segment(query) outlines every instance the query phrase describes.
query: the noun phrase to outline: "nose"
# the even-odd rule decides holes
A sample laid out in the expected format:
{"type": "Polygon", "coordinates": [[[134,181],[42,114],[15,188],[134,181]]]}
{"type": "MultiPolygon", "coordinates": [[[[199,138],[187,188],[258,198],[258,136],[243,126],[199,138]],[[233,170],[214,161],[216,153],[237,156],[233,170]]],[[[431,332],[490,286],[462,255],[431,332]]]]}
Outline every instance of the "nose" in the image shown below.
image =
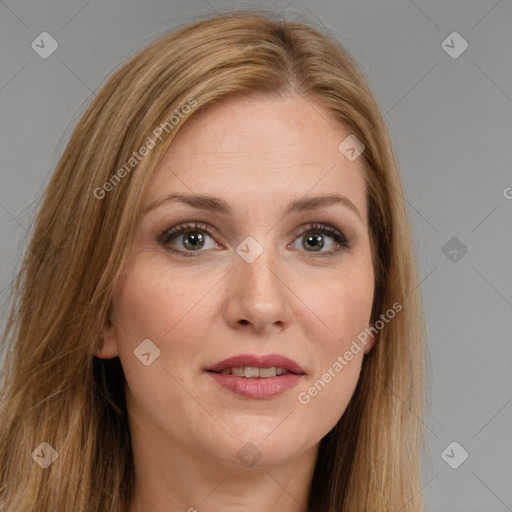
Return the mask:
{"type": "Polygon", "coordinates": [[[235,253],[232,271],[227,274],[228,288],[225,305],[225,314],[228,325],[236,329],[252,330],[261,334],[271,335],[287,328],[290,324],[292,313],[292,309],[290,304],[291,288],[282,269],[277,260],[273,251],[266,249],[253,261],[249,263],[235,253]]]}

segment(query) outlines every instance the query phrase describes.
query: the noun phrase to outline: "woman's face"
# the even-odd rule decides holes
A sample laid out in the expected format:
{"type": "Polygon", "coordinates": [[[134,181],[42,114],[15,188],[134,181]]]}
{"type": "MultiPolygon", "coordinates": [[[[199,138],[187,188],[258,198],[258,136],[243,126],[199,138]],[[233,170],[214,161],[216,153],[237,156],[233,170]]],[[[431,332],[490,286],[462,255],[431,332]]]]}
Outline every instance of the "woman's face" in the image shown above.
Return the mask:
{"type": "Polygon", "coordinates": [[[319,105],[296,96],[290,99],[231,98],[192,118],[179,132],[153,176],[146,199],[146,210],[137,227],[132,257],[116,291],[111,326],[105,329],[103,355],[119,355],[127,380],[126,395],[133,440],[162,447],[233,466],[272,466],[317,448],[319,441],[333,428],[343,414],[358,382],[363,354],[371,349],[372,338],[362,345],[360,336],[369,325],[374,286],[362,158],[350,160],[337,148],[350,133],[337,125],[319,105]],[[345,198],[335,202],[315,199],[333,194],[345,198]],[[179,234],[168,231],[184,225],[189,231],[179,234]],[[294,371],[280,376],[274,366],[294,371]],[[206,370],[226,368],[224,374],[206,370]]]}

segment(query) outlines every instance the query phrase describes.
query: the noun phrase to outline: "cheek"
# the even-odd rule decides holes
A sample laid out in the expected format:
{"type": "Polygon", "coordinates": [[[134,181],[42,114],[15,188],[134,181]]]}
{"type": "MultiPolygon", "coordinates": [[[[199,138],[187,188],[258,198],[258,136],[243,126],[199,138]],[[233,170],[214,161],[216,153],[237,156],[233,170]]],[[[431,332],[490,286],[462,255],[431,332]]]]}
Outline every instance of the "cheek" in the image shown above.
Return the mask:
{"type": "Polygon", "coordinates": [[[341,362],[337,360],[338,356],[334,357],[332,362],[307,382],[307,385],[297,394],[298,409],[303,411],[300,415],[305,419],[303,424],[314,423],[314,429],[318,431],[318,440],[326,435],[338,422],[343,415],[352,397],[357,384],[360,372],[362,359],[361,352],[348,361],[341,362]]]}
{"type": "Polygon", "coordinates": [[[114,319],[118,348],[124,364],[130,365],[133,352],[144,340],[149,339],[160,349],[159,362],[175,368],[181,365],[185,365],[195,352],[195,345],[203,338],[208,328],[205,324],[207,317],[204,310],[207,303],[204,296],[213,285],[214,281],[205,277],[199,278],[183,272],[172,271],[159,261],[155,261],[151,255],[141,255],[134,262],[119,284],[114,302],[114,319]]]}
{"type": "MultiPolygon", "coordinates": [[[[164,431],[169,425],[168,411],[193,409],[196,417],[203,417],[204,423],[208,419],[201,408],[190,404],[190,395],[182,391],[190,386],[190,369],[198,362],[194,360],[201,351],[212,325],[205,311],[208,305],[204,297],[214,284],[213,279],[201,278],[182,272],[176,272],[150,254],[142,254],[134,261],[118,286],[114,302],[115,312],[113,319],[119,355],[127,381],[126,396],[134,416],[152,418],[164,431]],[[149,353],[149,364],[145,365],[142,355],[149,353]]],[[[184,424],[182,430],[187,431],[184,424]]]]}
{"type": "Polygon", "coordinates": [[[302,308],[303,316],[302,322],[305,328],[310,330],[309,338],[319,341],[324,365],[332,361],[332,356],[346,350],[353,339],[369,325],[374,294],[374,277],[369,254],[365,253],[347,259],[341,270],[334,272],[329,276],[317,281],[318,286],[314,287],[312,281],[308,282],[306,287],[301,291],[301,295],[307,298],[304,302],[307,307],[302,308]]]}
{"type": "Polygon", "coordinates": [[[322,287],[322,293],[311,300],[314,305],[310,308],[315,314],[310,313],[303,319],[304,325],[309,324],[310,338],[315,340],[315,372],[300,389],[297,399],[299,404],[304,407],[310,416],[323,418],[322,428],[330,430],[338,421],[344,412],[357,385],[364,353],[365,346],[358,337],[368,326],[370,320],[374,285],[371,267],[364,265],[353,265],[349,271],[330,281],[329,285],[322,287]]]}
{"type": "Polygon", "coordinates": [[[334,427],[344,413],[355,390],[359,378],[364,352],[364,346],[358,341],[358,336],[367,325],[368,308],[363,308],[357,311],[352,307],[347,307],[346,311],[339,314],[335,327],[336,337],[330,332],[317,344],[315,352],[315,371],[307,380],[298,392],[297,399],[300,407],[304,407],[304,413],[310,418],[322,418],[322,421],[317,423],[317,428],[321,429],[320,435],[324,435],[334,427]]]}
{"type": "Polygon", "coordinates": [[[116,318],[118,322],[130,326],[130,334],[135,334],[139,336],[146,336],[150,333],[161,339],[172,333],[175,329],[182,328],[181,320],[190,315],[208,288],[208,279],[203,276],[199,277],[171,269],[168,263],[151,255],[141,254],[132,264],[117,289],[115,304],[116,318]]]}

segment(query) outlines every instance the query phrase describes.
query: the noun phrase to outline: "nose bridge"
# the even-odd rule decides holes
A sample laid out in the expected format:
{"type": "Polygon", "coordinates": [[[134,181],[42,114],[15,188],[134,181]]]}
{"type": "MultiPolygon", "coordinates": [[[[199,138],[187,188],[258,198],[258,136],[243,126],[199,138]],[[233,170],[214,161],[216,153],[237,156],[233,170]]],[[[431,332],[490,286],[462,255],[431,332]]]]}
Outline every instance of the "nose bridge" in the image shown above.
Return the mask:
{"type": "MultiPolygon", "coordinates": [[[[275,286],[277,261],[275,251],[270,247],[270,243],[267,243],[265,248],[260,244],[261,249],[256,254],[253,260],[245,258],[239,254],[239,261],[237,261],[237,269],[243,277],[244,280],[251,289],[266,289],[270,292],[275,286]]],[[[247,248],[247,243],[240,251],[247,248]]],[[[256,250],[254,247],[249,250],[256,250]]]]}
{"type": "Polygon", "coordinates": [[[267,237],[265,242],[262,238],[258,243],[253,239],[243,241],[239,246],[233,263],[234,267],[231,279],[235,282],[230,286],[231,292],[228,298],[229,321],[236,324],[251,322],[259,331],[277,323],[283,325],[289,322],[291,311],[287,287],[283,283],[284,279],[279,274],[282,267],[276,252],[270,245],[270,237],[267,237]]]}
{"type": "Polygon", "coordinates": [[[237,249],[238,261],[236,262],[237,270],[242,280],[247,285],[248,291],[262,295],[261,300],[267,295],[269,301],[271,296],[275,296],[279,291],[275,288],[280,288],[280,281],[277,279],[276,274],[280,265],[277,260],[275,249],[271,247],[271,238],[266,236],[265,240],[261,238],[259,242],[251,238],[243,242],[237,249]],[[248,248],[250,252],[245,252],[248,248]]]}

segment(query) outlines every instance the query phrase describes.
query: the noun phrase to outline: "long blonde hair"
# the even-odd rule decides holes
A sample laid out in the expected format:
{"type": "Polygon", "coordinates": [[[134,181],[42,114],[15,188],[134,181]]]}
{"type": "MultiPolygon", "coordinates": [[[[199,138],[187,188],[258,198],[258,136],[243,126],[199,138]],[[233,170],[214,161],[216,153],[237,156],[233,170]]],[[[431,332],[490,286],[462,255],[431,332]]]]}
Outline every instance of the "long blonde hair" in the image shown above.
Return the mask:
{"type": "Polygon", "coordinates": [[[102,512],[127,512],[135,479],[124,395],[124,377],[119,358],[103,361],[94,357],[102,324],[108,321],[113,291],[126,263],[147,186],[158,163],[177,132],[191,116],[215,102],[235,94],[261,94],[283,96],[293,93],[317,102],[364,143],[364,163],[369,209],[369,224],[376,278],[372,321],[398,301],[403,310],[380,330],[380,339],[364,359],[360,379],[349,406],[337,425],[321,441],[308,509],[315,512],[381,512],[388,511],[417,512],[421,510],[421,450],[425,444],[424,424],[425,332],[414,250],[396,157],[391,140],[375,100],[359,68],[336,40],[307,23],[287,21],[256,11],[230,11],[211,18],[201,18],[145,47],[111,76],[80,119],[45,192],[25,258],[13,289],[13,304],[1,342],[4,362],[0,392],[0,504],[5,512],[59,511],[102,512]],[[35,463],[34,450],[49,450],[46,441],[59,455],[47,470],[35,463]],[[144,145],[149,146],[149,137],[156,143],[135,163],[130,160],[144,145]]]}

